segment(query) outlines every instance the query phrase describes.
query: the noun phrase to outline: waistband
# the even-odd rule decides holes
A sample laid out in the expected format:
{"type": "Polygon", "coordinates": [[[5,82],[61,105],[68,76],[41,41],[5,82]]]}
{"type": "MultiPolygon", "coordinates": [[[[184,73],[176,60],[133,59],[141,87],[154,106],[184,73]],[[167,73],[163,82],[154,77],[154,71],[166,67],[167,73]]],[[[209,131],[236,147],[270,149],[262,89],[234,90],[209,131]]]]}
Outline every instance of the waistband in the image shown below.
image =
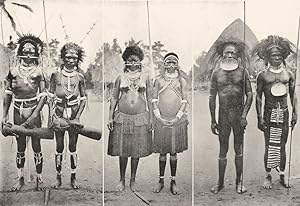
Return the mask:
{"type": "Polygon", "coordinates": [[[117,110],[117,111],[114,112],[114,122],[122,124],[126,124],[130,123],[135,125],[136,126],[148,125],[149,123],[150,115],[149,117],[149,112],[144,112],[139,114],[133,115],[123,113],[117,110]]]}

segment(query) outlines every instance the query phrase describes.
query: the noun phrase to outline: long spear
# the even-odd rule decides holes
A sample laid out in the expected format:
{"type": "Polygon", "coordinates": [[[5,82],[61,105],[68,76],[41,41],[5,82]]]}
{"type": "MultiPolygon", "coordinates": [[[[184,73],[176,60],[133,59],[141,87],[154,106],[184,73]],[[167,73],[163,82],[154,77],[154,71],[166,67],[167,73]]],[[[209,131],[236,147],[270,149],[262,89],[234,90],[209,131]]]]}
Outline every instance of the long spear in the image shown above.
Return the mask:
{"type": "MultiPolygon", "coordinates": [[[[299,16],[298,23],[298,28],[297,39],[296,56],[296,64],[295,81],[295,87],[293,93],[293,109],[295,106],[295,98],[296,82],[296,78],[298,70],[298,54],[299,40],[300,24],[300,18],[299,16]]],[[[288,167],[289,165],[288,172],[288,183],[287,194],[289,194],[290,182],[291,165],[291,161],[292,145],[293,132],[293,128],[292,126],[290,133],[290,139],[289,156],[289,162],[288,167]]]]}
{"type": "Polygon", "coordinates": [[[155,74],[154,69],[153,59],[152,52],[151,34],[150,29],[150,19],[149,4],[148,0],[147,1],[146,3],[147,7],[147,12],[148,28],[148,38],[149,44],[150,60],[150,64],[152,76],[153,78],[155,77],[154,74],[155,74]]]}
{"type": "MultiPolygon", "coordinates": [[[[245,130],[244,133],[241,146],[242,158],[242,164],[241,179],[241,183],[240,194],[244,193],[243,192],[244,175],[244,157],[244,140],[245,130]]],[[[246,30],[245,32],[246,24],[246,4],[245,0],[243,4],[244,10],[244,18],[243,35],[243,39],[245,46],[246,44],[246,30]]],[[[245,106],[245,98],[244,96],[246,91],[245,86],[245,80],[246,82],[245,75],[246,66],[243,71],[243,94],[242,96],[243,106],[245,106]]],[[[245,50],[244,52],[246,52],[245,50]]],[[[246,47],[245,48],[246,50],[246,47]]]]}
{"type": "Polygon", "coordinates": [[[45,30],[46,42],[47,58],[47,65],[49,65],[50,54],[48,40],[47,25],[46,16],[45,1],[46,0],[43,0],[43,5],[44,21],[44,26],[45,30]]]}

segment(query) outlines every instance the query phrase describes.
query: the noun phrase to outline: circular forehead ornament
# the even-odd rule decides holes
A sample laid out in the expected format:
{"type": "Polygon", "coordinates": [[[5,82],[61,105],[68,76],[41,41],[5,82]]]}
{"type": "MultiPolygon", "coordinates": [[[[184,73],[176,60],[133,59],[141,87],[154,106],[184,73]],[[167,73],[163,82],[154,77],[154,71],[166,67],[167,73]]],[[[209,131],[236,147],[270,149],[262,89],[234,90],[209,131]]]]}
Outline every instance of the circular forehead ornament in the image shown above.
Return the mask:
{"type": "Polygon", "coordinates": [[[230,58],[225,58],[227,59],[223,59],[220,63],[220,68],[226,71],[230,71],[234,70],[238,68],[238,61],[236,59],[230,58]]]}
{"type": "Polygon", "coordinates": [[[22,50],[23,52],[26,51],[33,51],[34,53],[35,49],[34,45],[30,43],[26,43],[26,45],[25,43],[22,50]]]}
{"type": "Polygon", "coordinates": [[[276,97],[285,95],[286,93],[287,95],[287,89],[285,85],[279,82],[275,83],[274,83],[271,88],[271,94],[276,97]]]}

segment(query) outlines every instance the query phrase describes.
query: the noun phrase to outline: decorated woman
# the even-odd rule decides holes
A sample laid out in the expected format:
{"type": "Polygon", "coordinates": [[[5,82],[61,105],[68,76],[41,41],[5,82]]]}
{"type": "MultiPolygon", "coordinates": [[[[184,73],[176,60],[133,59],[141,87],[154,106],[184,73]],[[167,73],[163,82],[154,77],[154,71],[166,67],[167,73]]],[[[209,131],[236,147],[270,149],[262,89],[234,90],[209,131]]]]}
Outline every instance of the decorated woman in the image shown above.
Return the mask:
{"type": "Polygon", "coordinates": [[[128,46],[125,50],[122,56],[125,63],[125,66],[121,75],[116,79],[111,100],[110,106],[108,127],[110,131],[108,147],[108,154],[112,156],[119,156],[120,174],[120,183],[117,187],[117,191],[123,191],[125,188],[125,176],[128,159],[131,156],[131,170],[130,187],[132,191],[136,191],[136,174],[139,161],[139,158],[149,156],[152,152],[152,137],[151,132],[152,126],[152,113],[150,96],[151,92],[150,81],[147,75],[143,71],[141,62],[144,57],[143,51],[137,46],[128,46]]]}

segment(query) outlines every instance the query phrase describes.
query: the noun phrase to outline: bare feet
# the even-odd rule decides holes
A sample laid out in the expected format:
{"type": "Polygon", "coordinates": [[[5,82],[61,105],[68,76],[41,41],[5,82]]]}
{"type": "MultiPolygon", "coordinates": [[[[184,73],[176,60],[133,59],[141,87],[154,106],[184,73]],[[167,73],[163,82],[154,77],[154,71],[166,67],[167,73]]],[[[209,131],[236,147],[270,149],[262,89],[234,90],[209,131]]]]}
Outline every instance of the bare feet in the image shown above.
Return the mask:
{"type": "Polygon", "coordinates": [[[24,181],[24,177],[23,176],[19,178],[17,183],[15,184],[11,190],[12,191],[16,191],[16,192],[20,190],[23,186],[25,184],[24,181]]]}
{"type": "Polygon", "coordinates": [[[156,193],[159,193],[164,187],[164,179],[160,178],[160,179],[155,190],[152,192],[156,193]]]}
{"type": "Polygon", "coordinates": [[[240,184],[242,183],[240,181],[236,186],[236,191],[238,194],[242,194],[248,191],[247,190],[244,186],[245,185],[240,184]]]}
{"type": "Polygon", "coordinates": [[[175,180],[171,180],[170,189],[172,194],[175,195],[180,195],[181,193],[181,191],[177,188],[175,180]]]}
{"type": "Polygon", "coordinates": [[[71,177],[71,185],[73,189],[79,189],[80,187],[78,183],[79,182],[77,182],[75,177],[71,177]]]}
{"type": "Polygon", "coordinates": [[[136,192],[137,191],[135,179],[130,179],[130,189],[133,191],[131,192],[136,192]]]}
{"type": "Polygon", "coordinates": [[[117,192],[121,192],[125,190],[125,180],[121,180],[119,184],[116,186],[116,190],[117,192]]]}
{"type": "Polygon", "coordinates": [[[285,183],[285,176],[284,175],[280,175],[280,184],[285,188],[291,188],[291,185],[285,183]]]}
{"type": "Polygon", "coordinates": [[[224,187],[224,184],[220,185],[221,184],[219,184],[215,185],[214,187],[212,187],[210,191],[215,194],[216,194],[221,191],[224,187]]]}
{"type": "Polygon", "coordinates": [[[263,188],[266,189],[272,189],[272,177],[269,173],[269,175],[267,175],[264,181],[263,188]]]}
{"type": "Polygon", "coordinates": [[[59,175],[57,174],[56,180],[56,184],[52,187],[55,189],[56,189],[60,188],[62,184],[61,175],[59,175]]]}
{"type": "Polygon", "coordinates": [[[36,180],[36,190],[40,191],[44,191],[46,188],[41,177],[37,177],[36,180]]]}

